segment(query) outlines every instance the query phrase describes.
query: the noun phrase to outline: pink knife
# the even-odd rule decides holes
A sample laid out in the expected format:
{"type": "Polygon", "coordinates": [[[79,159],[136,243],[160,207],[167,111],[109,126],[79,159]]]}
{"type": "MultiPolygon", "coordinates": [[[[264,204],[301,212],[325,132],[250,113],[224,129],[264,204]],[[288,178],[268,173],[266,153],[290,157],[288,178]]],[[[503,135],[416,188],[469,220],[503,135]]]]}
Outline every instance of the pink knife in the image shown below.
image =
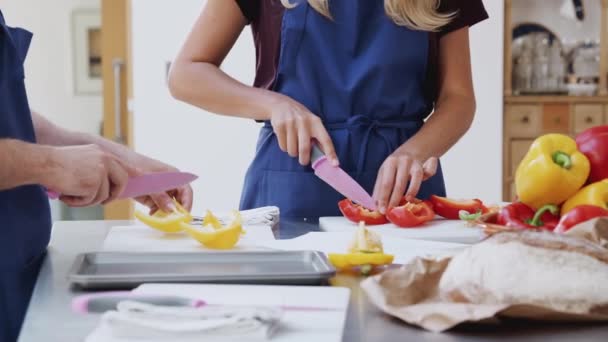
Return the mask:
{"type": "Polygon", "coordinates": [[[343,170],[339,167],[333,166],[331,163],[317,145],[313,142],[312,147],[311,159],[312,167],[315,171],[315,175],[331,186],[342,195],[370,210],[376,210],[376,204],[373,198],[351,177],[343,170]]]}
{"type": "MultiPolygon", "coordinates": [[[[185,172],[164,172],[160,173],[152,173],[139,176],[130,177],[124,190],[118,197],[119,199],[132,198],[163,192],[178,188],[190,183],[198,178],[196,175],[185,172]]],[[[58,199],[61,195],[54,191],[46,191],[50,199],[58,199]]]]}

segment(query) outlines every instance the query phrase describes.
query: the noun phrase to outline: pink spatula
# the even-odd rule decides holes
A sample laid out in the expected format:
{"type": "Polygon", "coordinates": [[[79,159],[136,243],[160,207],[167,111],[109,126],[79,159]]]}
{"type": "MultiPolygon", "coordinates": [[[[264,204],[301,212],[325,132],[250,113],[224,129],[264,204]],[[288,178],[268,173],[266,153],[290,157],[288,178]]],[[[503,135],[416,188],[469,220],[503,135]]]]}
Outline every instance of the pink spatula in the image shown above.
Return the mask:
{"type": "Polygon", "coordinates": [[[351,177],[343,170],[339,167],[333,166],[325,155],[315,143],[313,142],[311,158],[312,167],[315,171],[315,175],[317,176],[337,191],[344,196],[366,208],[373,211],[377,209],[374,199],[351,177]]]}

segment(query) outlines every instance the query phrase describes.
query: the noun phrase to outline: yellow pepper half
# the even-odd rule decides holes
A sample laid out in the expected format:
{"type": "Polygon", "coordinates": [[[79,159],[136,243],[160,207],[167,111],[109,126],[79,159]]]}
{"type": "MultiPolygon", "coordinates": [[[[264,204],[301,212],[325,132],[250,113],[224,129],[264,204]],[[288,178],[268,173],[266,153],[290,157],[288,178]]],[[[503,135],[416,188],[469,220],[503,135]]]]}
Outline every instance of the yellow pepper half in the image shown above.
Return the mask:
{"type": "Polygon", "coordinates": [[[332,265],[338,269],[345,269],[358,266],[373,265],[377,266],[390,264],[394,261],[394,256],[392,255],[381,253],[354,253],[340,254],[330,253],[328,255],[328,259],[332,265]]]}
{"type": "Polygon", "coordinates": [[[348,253],[343,254],[333,253],[328,253],[328,259],[331,264],[339,270],[343,270],[360,266],[361,268],[361,273],[366,274],[370,272],[372,267],[390,264],[394,261],[394,255],[384,254],[382,243],[380,235],[375,232],[368,230],[363,222],[360,222],[359,226],[348,248],[348,253]]]}
{"type": "Polygon", "coordinates": [[[590,171],[590,163],[586,156],[578,150],[575,140],[564,134],[546,134],[536,139],[516,170],[515,181],[516,193],[520,201],[536,210],[547,204],[559,205],[575,194],[585,183],[590,171]]]}
{"type": "Polygon", "coordinates": [[[561,214],[564,215],[571,210],[580,205],[593,205],[601,207],[608,210],[608,179],[604,179],[604,180],[593,183],[586,186],[579,191],[564,203],[561,210],[561,214]]]}
{"type": "Polygon", "coordinates": [[[203,221],[203,225],[202,229],[198,227],[193,226],[188,223],[183,222],[179,225],[186,231],[185,232],[204,246],[211,249],[223,249],[221,250],[232,249],[237,244],[241,236],[244,232],[242,228],[242,220],[239,212],[235,211],[234,215],[235,217],[234,221],[230,224],[226,226],[222,226],[218,219],[210,212],[208,211],[203,221]]]}
{"type": "Polygon", "coordinates": [[[159,210],[152,215],[149,215],[139,211],[134,212],[135,217],[143,223],[148,226],[166,233],[177,233],[182,231],[181,223],[192,221],[192,215],[174,199],[174,203],[176,208],[175,212],[167,213],[159,210]]]}

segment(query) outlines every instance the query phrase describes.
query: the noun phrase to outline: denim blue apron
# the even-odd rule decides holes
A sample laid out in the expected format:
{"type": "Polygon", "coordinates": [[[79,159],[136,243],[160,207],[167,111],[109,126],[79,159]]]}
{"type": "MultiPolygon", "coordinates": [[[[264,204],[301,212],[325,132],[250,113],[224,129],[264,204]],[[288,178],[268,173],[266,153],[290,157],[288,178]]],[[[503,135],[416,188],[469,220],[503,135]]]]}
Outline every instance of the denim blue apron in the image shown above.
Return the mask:
{"type": "MultiPolygon", "coordinates": [[[[283,17],[278,71],[273,90],[286,95],[301,103],[321,118],[333,141],[342,168],[360,183],[368,192],[372,192],[380,166],[389,155],[418,131],[423,124],[423,120],[432,110],[432,103],[424,93],[429,42],[428,33],[397,26],[385,13],[382,1],[356,0],[331,0],[329,4],[333,20],[329,20],[318,13],[303,0],[296,8],[286,10],[283,17]]],[[[267,121],[260,133],[255,157],[246,174],[241,201],[241,209],[270,205],[279,206],[283,217],[306,218],[341,215],[336,203],[344,197],[315,176],[310,166],[301,166],[297,159],[280,150],[271,126],[267,121]]],[[[441,168],[435,176],[423,183],[418,197],[425,198],[432,194],[446,195],[441,168]]]]}
{"type": "MultiPolygon", "coordinates": [[[[40,186],[31,185],[0,192],[0,342],[16,341],[44,253],[50,237],[51,222],[48,198],[40,186]]],[[[27,54],[32,35],[25,30],[6,27],[0,11],[0,139],[17,139],[29,142],[35,142],[35,136],[25,88],[23,63],[27,54]]]]}

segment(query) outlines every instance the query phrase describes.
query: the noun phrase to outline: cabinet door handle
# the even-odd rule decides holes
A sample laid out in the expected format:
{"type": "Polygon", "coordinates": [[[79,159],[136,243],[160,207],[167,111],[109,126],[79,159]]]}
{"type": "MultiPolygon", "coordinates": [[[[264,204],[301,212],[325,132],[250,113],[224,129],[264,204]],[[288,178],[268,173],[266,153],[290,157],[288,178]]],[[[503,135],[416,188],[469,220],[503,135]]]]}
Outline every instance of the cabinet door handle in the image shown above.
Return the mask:
{"type": "Polygon", "coordinates": [[[121,85],[121,78],[122,70],[124,66],[124,60],[117,58],[112,61],[114,80],[114,95],[115,135],[114,140],[119,143],[124,144],[124,138],[122,134],[122,123],[121,125],[122,116],[121,85]]]}
{"type": "Polygon", "coordinates": [[[530,121],[528,116],[525,116],[521,118],[521,122],[525,124],[528,123],[530,122],[528,121],[530,121]]]}
{"type": "Polygon", "coordinates": [[[589,124],[593,123],[593,121],[592,117],[588,116],[587,116],[585,120],[586,123],[589,124]]]}

